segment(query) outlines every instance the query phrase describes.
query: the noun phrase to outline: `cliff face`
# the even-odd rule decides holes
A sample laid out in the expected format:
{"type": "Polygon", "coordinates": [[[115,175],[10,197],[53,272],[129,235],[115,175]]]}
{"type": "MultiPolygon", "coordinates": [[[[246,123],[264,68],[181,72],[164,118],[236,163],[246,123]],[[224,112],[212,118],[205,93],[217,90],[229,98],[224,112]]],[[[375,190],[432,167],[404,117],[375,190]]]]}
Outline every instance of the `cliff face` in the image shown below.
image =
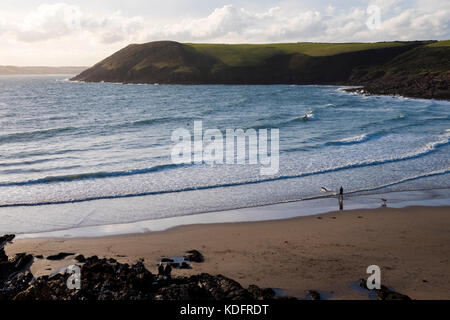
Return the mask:
{"type": "Polygon", "coordinates": [[[210,70],[220,63],[213,58],[197,52],[191,47],[176,42],[166,41],[160,41],[139,45],[133,44],[126,47],[117,52],[76,76],[73,80],[92,82],[98,82],[102,81],[109,82],[142,83],[193,83],[206,82],[205,79],[209,79],[210,70]]]}
{"type": "Polygon", "coordinates": [[[378,67],[366,67],[355,69],[349,79],[349,83],[364,86],[364,92],[371,94],[378,94],[399,95],[422,98],[450,99],[450,46],[438,42],[432,45],[420,46],[397,56],[386,63],[378,67]]]}
{"type": "Polygon", "coordinates": [[[366,44],[314,44],[308,43],[286,44],[248,45],[183,44],[170,41],[159,41],[139,45],[135,44],[126,47],[81,73],[71,80],[91,82],[151,83],[168,84],[346,84],[366,86],[369,93],[378,93],[397,94],[448,99],[448,94],[450,46],[445,42],[401,42],[366,44]],[[412,94],[408,93],[410,87],[414,89],[412,94]]]}

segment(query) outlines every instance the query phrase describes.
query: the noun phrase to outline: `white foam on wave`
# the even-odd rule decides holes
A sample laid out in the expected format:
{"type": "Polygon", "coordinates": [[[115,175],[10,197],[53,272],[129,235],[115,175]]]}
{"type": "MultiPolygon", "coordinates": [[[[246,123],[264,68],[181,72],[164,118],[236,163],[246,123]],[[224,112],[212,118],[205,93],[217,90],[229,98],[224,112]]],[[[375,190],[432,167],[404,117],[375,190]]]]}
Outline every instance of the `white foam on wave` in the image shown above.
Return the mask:
{"type": "Polygon", "coordinates": [[[317,120],[316,116],[313,111],[314,110],[309,110],[309,111],[304,114],[304,115],[299,118],[299,119],[304,120],[317,120]]]}
{"type": "Polygon", "coordinates": [[[368,135],[366,134],[363,134],[355,136],[345,138],[338,140],[338,142],[345,143],[349,143],[362,142],[367,140],[368,139],[368,135]]]}
{"type": "MultiPolygon", "coordinates": [[[[175,186],[171,184],[161,189],[159,185],[156,189],[133,189],[126,192],[103,193],[104,189],[99,193],[92,193],[87,197],[80,197],[77,195],[70,199],[65,196],[64,199],[51,199],[44,201],[28,203],[22,201],[14,200],[9,196],[11,202],[0,204],[1,207],[8,207],[13,206],[17,207],[25,205],[36,205],[57,204],[81,202],[85,202],[104,199],[114,199],[128,197],[152,196],[177,193],[182,194],[189,191],[212,190],[225,187],[236,187],[288,179],[301,178],[322,174],[332,173],[343,170],[374,166],[414,159],[428,155],[441,147],[449,144],[450,132],[439,136],[439,139],[426,143],[420,147],[400,155],[393,155],[385,157],[372,159],[361,159],[321,168],[314,170],[299,171],[286,174],[281,174],[273,177],[263,178],[249,178],[236,180],[232,179],[218,183],[215,181],[211,183],[191,184],[182,184],[175,186]]],[[[89,180],[86,180],[86,184],[82,185],[85,189],[89,180]]],[[[91,185],[95,189],[96,185],[91,185]]]]}

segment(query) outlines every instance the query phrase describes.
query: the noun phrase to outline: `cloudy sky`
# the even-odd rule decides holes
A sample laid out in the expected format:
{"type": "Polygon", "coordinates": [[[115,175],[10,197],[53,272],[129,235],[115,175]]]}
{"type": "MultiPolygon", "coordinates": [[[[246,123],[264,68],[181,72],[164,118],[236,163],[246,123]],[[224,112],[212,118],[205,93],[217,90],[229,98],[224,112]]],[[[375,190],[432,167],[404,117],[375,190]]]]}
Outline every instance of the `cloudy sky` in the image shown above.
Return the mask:
{"type": "Polygon", "coordinates": [[[450,39],[450,0],[409,0],[405,1],[383,0],[364,1],[360,0],[231,0],[227,1],[211,0],[74,0],[55,1],[47,0],[14,0],[0,3],[0,39],[2,46],[0,53],[0,65],[50,65],[54,66],[71,65],[91,65],[130,43],[139,43],[157,40],[174,40],[182,42],[246,43],[311,41],[318,42],[339,42],[432,39],[450,39]]]}

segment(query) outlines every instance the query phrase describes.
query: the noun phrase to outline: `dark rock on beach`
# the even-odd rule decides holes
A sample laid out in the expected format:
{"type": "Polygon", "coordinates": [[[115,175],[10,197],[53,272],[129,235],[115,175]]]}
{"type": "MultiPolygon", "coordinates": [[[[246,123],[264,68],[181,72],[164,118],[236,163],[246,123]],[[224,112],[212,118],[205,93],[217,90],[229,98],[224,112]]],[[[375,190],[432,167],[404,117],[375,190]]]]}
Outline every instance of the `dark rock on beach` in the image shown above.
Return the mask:
{"type": "Polygon", "coordinates": [[[250,285],[247,290],[252,294],[255,299],[261,300],[265,300],[274,299],[275,295],[275,291],[273,289],[269,288],[262,289],[255,285],[250,285]]]}
{"type": "Polygon", "coordinates": [[[160,263],[165,263],[163,264],[169,265],[173,268],[180,269],[192,269],[190,262],[195,262],[199,263],[204,262],[204,258],[202,254],[197,250],[188,250],[190,251],[186,251],[184,256],[177,257],[173,257],[169,258],[165,257],[159,260],[160,263]]]}
{"type": "Polygon", "coordinates": [[[7,262],[8,258],[8,257],[5,252],[3,248],[1,246],[0,248],[0,263],[7,262]]]}
{"type": "Polygon", "coordinates": [[[84,255],[80,254],[78,255],[74,258],[77,262],[84,263],[86,261],[86,257],[85,259],[84,255]]]}
{"type": "MultiPolygon", "coordinates": [[[[4,245],[9,242],[10,242],[14,239],[15,235],[5,235],[0,237],[0,263],[7,262],[8,260],[8,258],[4,250],[4,245]]],[[[0,276],[1,278],[1,274],[0,276]]]]}
{"type": "Polygon", "coordinates": [[[252,300],[256,298],[252,293],[245,289],[237,282],[222,275],[213,276],[205,273],[201,274],[192,276],[186,279],[186,283],[190,283],[194,284],[197,283],[198,287],[202,290],[202,294],[204,294],[211,300],[252,300]]]}
{"type": "Polygon", "coordinates": [[[31,272],[26,271],[22,273],[17,273],[16,275],[11,277],[9,281],[5,282],[2,287],[0,284],[0,300],[14,300],[14,297],[20,293],[28,289],[34,278],[31,272]]]}
{"type": "MultiPolygon", "coordinates": [[[[142,259],[132,265],[120,263],[112,258],[100,258],[96,256],[86,258],[80,254],[74,259],[80,262],[84,262],[80,268],[81,272],[81,290],[69,289],[67,285],[68,280],[71,275],[67,273],[59,273],[52,276],[43,276],[36,278],[29,272],[29,268],[33,261],[33,256],[25,253],[21,253],[10,259],[6,256],[0,263],[0,300],[224,300],[258,300],[275,299],[275,294],[272,289],[262,289],[255,285],[251,285],[248,289],[243,288],[239,283],[222,275],[212,275],[204,273],[187,277],[163,277],[152,274],[145,266],[142,259]]],[[[196,260],[200,260],[201,254],[197,252],[190,252],[196,260]]],[[[55,256],[59,259],[72,254],[61,253],[55,256]]],[[[1,237],[3,243],[14,238],[1,237]]],[[[5,255],[2,244],[1,251],[5,255]]]]}
{"type": "MultiPolygon", "coordinates": [[[[13,235],[0,237],[0,300],[258,300],[285,299],[290,297],[277,297],[273,289],[267,288],[260,288],[254,284],[245,289],[237,282],[222,275],[212,275],[205,273],[189,276],[170,277],[170,271],[163,270],[164,274],[155,275],[146,268],[142,259],[131,265],[119,262],[113,258],[85,257],[81,255],[76,256],[75,260],[81,263],[81,289],[69,289],[67,283],[71,276],[68,272],[47,276],[34,277],[30,270],[35,257],[26,253],[19,253],[9,259],[4,250],[4,245],[14,239],[13,235]]],[[[382,285],[381,288],[373,290],[379,300],[411,300],[408,296],[394,291],[382,285]]],[[[201,253],[192,249],[188,254],[192,261],[204,261],[201,253]]],[[[320,293],[310,290],[306,292],[312,300],[320,300],[320,293]]],[[[73,254],[63,252],[55,256],[60,259],[73,254]]],[[[360,286],[368,290],[365,279],[360,279],[360,286]]],[[[169,263],[165,268],[171,268],[169,263]]]]}
{"type": "Polygon", "coordinates": [[[6,234],[8,235],[0,236],[0,248],[3,249],[4,245],[7,243],[12,241],[15,237],[15,235],[10,234],[6,234]]]}
{"type": "Polygon", "coordinates": [[[184,256],[184,259],[188,261],[195,262],[199,263],[204,262],[204,258],[202,254],[197,250],[188,250],[184,256]]]}
{"type": "Polygon", "coordinates": [[[359,286],[364,289],[369,290],[367,286],[367,283],[365,279],[363,278],[362,277],[359,281],[359,286]]]}
{"type": "Polygon", "coordinates": [[[69,256],[75,255],[75,253],[71,253],[61,252],[60,253],[53,255],[47,256],[46,260],[60,260],[64,259],[69,256]]]}
{"type": "Polygon", "coordinates": [[[29,269],[34,260],[33,256],[29,254],[23,253],[16,254],[12,259],[9,259],[4,250],[4,245],[10,242],[14,239],[15,235],[7,235],[0,237],[0,300],[4,300],[11,299],[14,295],[28,287],[28,284],[33,280],[33,276],[29,271],[29,269]]]}
{"type": "Polygon", "coordinates": [[[411,300],[411,298],[406,295],[399,293],[389,289],[389,288],[382,286],[381,285],[381,289],[377,290],[375,288],[375,290],[377,297],[378,300],[411,300]]]}
{"type": "Polygon", "coordinates": [[[411,298],[406,295],[396,292],[383,285],[380,286],[380,289],[370,289],[367,287],[367,283],[365,279],[361,278],[359,282],[360,283],[360,287],[367,290],[375,292],[376,296],[378,300],[411,300],[411,298]]]}
{"type": "Polygon", "coordinates": [[[25,253],[19,253],[15,255],[12,259],[9,259],[4,250],[4,245],[14,239],[15,235],[6,235],[1,237],[0,238],[0,289],[4,282],[8,281],[15,275],[20,272],[26,271],[33,262],[33,256],[25,253]]]}
{"type": "Polygon", "coordinates": [[[311,300],[321,300],[321,296],[320,295],[317,291],[313,290],[309,290],[305,292],[307,293],[307,294],[311,300]]]}

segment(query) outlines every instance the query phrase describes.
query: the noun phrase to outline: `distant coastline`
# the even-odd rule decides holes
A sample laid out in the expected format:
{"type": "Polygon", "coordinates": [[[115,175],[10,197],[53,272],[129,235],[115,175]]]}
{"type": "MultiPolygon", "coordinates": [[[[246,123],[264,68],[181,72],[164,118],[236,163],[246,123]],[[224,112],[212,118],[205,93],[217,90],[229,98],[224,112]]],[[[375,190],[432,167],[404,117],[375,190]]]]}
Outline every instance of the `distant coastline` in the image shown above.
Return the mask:
{"type": "Polygon", "coordinates": [[[160,41],[141,44],[132,44],[122,49],[71,79],[75,81],[162,84],[263,84],[334,85],[361,86],[364,93],[372,94],[400,95],[408,97],[450,100],[449,86],[450,80],[450,40],[444,41],[404,41],[369,43],[285,43],[263,44],[185,44],[172,41],[160,41]]]}
{"type": "Polygon", "coordinates": [[[82,72],[88,68],[83,66],[78,67],[78,66],[57,67],[39,66],[25,66],[27,67],[19,66],[0,66],[0,75],[34,75],[57,74],[78,74],[82,72]]]}

